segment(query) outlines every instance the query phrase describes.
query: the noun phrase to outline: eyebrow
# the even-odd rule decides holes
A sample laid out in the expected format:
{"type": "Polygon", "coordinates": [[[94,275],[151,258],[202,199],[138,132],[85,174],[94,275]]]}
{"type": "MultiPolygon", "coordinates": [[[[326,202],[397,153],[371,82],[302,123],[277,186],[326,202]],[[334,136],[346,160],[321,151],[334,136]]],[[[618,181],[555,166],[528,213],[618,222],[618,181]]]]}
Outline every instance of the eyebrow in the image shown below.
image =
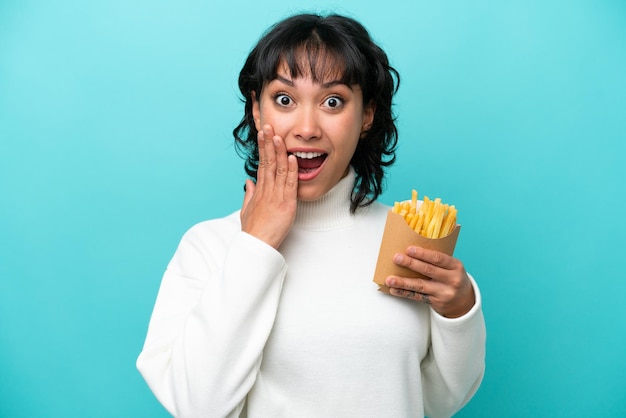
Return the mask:
{"type": "MultiPolygon", "coordinates": [[[[338,79],[327,82],[321,84],[322,88],[329,88],[338,85],[344,85],[351,89],[352,91],[352,87],[346,84],[340,80],[338,79]]],[[[295,86],[294,85],[293,81],[284,77],[277,75],[276,78],[278,80],[285,84],[289,85],[291,87],[295,86]]]]}

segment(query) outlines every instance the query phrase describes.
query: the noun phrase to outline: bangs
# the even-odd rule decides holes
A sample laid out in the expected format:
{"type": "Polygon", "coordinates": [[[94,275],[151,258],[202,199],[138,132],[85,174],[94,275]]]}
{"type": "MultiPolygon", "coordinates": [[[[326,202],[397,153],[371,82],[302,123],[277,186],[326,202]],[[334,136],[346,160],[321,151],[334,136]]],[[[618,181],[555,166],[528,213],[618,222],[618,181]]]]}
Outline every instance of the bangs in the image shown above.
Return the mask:
{"type": "Polygon", "coordinates": [[[291,78],[311,77],[312,81],[320,84],[331,81],[338,81],[349,86],[357,84],[363,87],[366,76],[367,63],[364,57],[357,51],[351,47],[351,43],[339,38],[336,33],[326,33],[325,38],[323,32],[317,28],[301,37],[291,37],[283,45],[274,45],[268,49],[266,58],[258,61],[261,67],[257,69],[261,86],[277,78],[279,68],[286,70],[291,78]]]}

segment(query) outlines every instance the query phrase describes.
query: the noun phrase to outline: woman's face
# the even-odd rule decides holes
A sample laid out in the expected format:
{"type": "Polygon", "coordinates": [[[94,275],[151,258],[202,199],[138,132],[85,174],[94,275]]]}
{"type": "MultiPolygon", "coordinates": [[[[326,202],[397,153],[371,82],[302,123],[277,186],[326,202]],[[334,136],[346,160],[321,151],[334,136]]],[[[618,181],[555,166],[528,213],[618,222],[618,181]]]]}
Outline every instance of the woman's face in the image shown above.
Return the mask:
{"type": "Polygon", "coordinates": [[[371,127],[374,115],[374,108],[370,105],[364,107],[361,88],[357,85],[349,86],[339,82],[340,78],[328,78],[319,83],[314,83],[309,75],[293,79],[285,65],[280,65],[276,78],[265,85],[259,98],[253,97],[253,115],[257,130],[267,123],[273,127],[275,134],[283,138],[289,153],[297,156],[298,166],[298,199],[305,201],[317,200],[332,188],[348,173],[348,167],[362,132],[371,127]]]}

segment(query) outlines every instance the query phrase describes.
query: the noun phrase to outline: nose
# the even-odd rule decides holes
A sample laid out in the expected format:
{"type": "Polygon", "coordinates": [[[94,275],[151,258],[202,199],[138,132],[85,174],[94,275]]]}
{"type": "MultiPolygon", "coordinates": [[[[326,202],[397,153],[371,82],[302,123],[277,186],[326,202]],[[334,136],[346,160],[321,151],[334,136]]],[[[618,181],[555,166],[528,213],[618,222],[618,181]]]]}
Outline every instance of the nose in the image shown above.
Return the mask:
{"type": "Polygon", "coordinates": [[[294,135],[299,139],[307,141],[321,138],[321,129],[315,110],[307,106],[308,107],[301,107],[297,115],[294,128],[294,135]]]}

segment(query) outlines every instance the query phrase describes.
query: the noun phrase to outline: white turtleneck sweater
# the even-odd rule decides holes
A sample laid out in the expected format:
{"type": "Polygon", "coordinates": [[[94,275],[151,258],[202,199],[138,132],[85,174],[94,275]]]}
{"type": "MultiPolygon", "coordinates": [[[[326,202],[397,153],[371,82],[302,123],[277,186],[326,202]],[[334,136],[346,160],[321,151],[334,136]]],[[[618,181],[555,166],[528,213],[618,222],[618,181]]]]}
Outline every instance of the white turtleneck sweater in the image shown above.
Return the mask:
{"type": "Polygon", "coordinates": [[[372,279],[388,208],[377,202],[353,215],[348,211],[354,178],[353,170],[326,195],[314,202],[299,202],[295,224],[278,251],[240,229],[239,213],[195,225],[185,234],[164,275],[137,367],[165,409],[176,417],[236,417],[263,418],[390,417],[449,416],[462,407],[478,388],[484,371],[485,333],[480,294],[474,282],[477,303],[463,318],[443,318],[426,305],[380,293],[372,279]]]}

